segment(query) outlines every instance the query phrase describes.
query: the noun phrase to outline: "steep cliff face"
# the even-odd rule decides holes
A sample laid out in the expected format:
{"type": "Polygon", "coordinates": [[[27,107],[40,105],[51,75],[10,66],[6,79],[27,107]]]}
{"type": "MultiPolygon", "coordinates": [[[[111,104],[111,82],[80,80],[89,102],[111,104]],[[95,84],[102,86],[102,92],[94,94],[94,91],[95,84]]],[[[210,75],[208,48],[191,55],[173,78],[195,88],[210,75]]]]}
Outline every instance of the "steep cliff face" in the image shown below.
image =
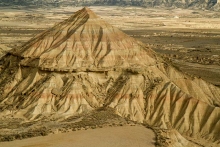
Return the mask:
{"type": "Polygon", "coordinates": [[[99,107],[111,107],[115,109],[118,115],[136,121],[165,129],[174,128],[180,133],[189,136],[201,138],[219,143],[220,139],[219,133],[220,129],[220,89],[200,79],[187,76],[177,70],[157,56],[155,52],[148,48],[143,44],[123,33],[119,30],[105,22],[87,8],[83,8],[68,19],[60,23],[35,37],[19,48],[10,52],[2,58],[2,65],[0,79],[0,100],[1,116],[12,115],[15,117],[25,117],[30,120],[42,119],[42,117],[63,118],[88,112],[99,107]]]}

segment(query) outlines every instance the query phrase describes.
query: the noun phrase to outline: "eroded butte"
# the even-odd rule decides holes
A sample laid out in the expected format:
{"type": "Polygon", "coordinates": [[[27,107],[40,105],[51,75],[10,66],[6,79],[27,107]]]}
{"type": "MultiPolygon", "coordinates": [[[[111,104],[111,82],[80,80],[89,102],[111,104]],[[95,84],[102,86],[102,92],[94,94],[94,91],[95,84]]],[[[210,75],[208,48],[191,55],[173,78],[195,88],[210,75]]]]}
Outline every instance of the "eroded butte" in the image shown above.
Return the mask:
{"type": "Polygon", "coordinates": [[[141,123],[147,124],[155,129],[158,134],[172,139],[168,142],[161,141],[162,146],[196,146],[201,143],[205,143],[208,145],[218,146],[220,142],[220,108],[220,89],[209,83],[201,79],[195,77],[191,77],[182,73],[166,62],[152,50],[144,44],[127,35],[104,21],[88,8],[84,8],[76,12],[73,16],[38,35],[30,40],[19,48],[12,50],[3,57],[2,57],[0,81],[1,89],[0,105],[2,111],[0,115],[5,117],[11,115],[24,118],[29,121],[33,121],[40,120],[46,117],[61,120],[73,116],[91,112],[93,110],[109,107],[114,109],[116,114],[127,119],[141,123]],[[195,141],[197,145],[188,140],[195,141]]]}

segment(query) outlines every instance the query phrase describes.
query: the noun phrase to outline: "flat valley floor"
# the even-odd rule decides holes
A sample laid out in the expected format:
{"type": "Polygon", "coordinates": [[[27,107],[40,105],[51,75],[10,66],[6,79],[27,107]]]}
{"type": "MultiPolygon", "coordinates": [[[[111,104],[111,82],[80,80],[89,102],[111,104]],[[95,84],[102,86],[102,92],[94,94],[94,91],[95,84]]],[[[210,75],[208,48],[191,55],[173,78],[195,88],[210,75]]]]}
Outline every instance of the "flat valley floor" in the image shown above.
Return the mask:
{"type": "Polygon", "coordinates": [[[16,146],[17,147],[74,147],[128,147],[154,147],[155,141],[155,135],[153,131],[142,126],[124,126],[122,127],[113,127],[94,129],[77,131],[53,135],[51,135],[43,137],[36,137],[22,140],[18,140],[11,142],[1,142],[1,146],[8,147],[16,146]]]}

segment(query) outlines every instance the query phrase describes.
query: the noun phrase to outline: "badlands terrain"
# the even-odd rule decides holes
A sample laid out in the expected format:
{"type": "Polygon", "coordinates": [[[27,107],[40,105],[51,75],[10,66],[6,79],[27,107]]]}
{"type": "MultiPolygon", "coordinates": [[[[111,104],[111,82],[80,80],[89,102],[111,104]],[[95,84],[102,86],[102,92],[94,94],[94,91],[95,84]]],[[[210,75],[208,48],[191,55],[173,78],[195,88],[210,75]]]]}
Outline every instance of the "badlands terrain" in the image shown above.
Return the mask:
{"type": "MultiPolygon", "coordinates": [[[[1,76],[0,80],[1,88],[0,106],[1,112],[0,137],[1,141],[9,141],[47,135],[49,141],[57,137],[50,134],[69,133],[73,136],[82,136],[82,131],[87,130],[83,136],[94,133],[98,136],[100,132],[104,132],[113,127],[121,133],[114,132],[103,136],[104,140],[115,133],[119,135],[135,128],[133,137],[128,135],[132,140],[136,134],[140,134],[142,138],[138,138],[140,143],[133,146],[149,146],[153,145],[160,146],[219,146],[220,140],[219,108],[220,104],[220,70],[219,66],[220,56],[220,40],[219,12],[195,10],[171,9],[150,9],[134,7],[91,7],[87,8],[75,7],[21,9],[23,7],[3,7],[0,11],[1,67],[1,76]],[[152,135],[145,134],[144,130],[152,135]]],[[[5,142],[3,146],[9,146],[15,143],[24,146],[34,146],[32,141],[22,141],[5,142]]],[[[50,146],[44,142],[40,146],[50,146]]],[[[70,134],[66,139],[71,140],[70,134]]],[[[110,142],[107,146],[113,146],[110,142]]],[[[82,146],[79,142],[77,146],[82,146]]]]}
{"type": "MultiPolygon", "coordinates": [[[[114,26],[119,28],[127,34],[143,42],[166,58],[173,61],[173,63],[183,71],[200,77],[216,85],[220,85],[220,73],[219,69],[220,59],[220,45],[219,41],[220,37],[220,27],[219,23],[220,19],[220,13],[218,12],[210,11],[178,9],[164,9],[132,7],[110,7],[106,6],[104,7],[98,6],[100,7],[91,7],[89,8],[106,21],[114,26]]],[[[14,7],[2,7],[0,11],[0,29],[1,27],[0,36],[0,55],[6,50],[20,46],[35,35],[63,20],[66,19],[76,11],[83,7],[40,8],[14,7]]]]}

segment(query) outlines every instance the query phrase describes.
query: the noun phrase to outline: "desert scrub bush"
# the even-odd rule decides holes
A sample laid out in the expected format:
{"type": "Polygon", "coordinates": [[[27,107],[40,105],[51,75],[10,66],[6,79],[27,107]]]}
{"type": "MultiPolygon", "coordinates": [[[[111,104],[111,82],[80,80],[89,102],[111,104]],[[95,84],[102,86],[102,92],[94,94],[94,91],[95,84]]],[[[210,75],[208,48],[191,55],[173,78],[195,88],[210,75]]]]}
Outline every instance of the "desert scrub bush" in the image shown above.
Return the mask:
{"type": "Polygon", "coordinates": [[[96,126],[92,126],[91,129],[96,129],[96,126]]]}
{"type": "Polygon", "coordinates": [[[105,107],[101,108],[97,108],[99,109],[93,111],[90,113],[85,114],[81,120],[81,121],[65,124],[64,128],[70,128],[70,131],[72,128],[72,131],[79,130],[77,129],[83,128],[83,130],[86,130],[90,128],[93,129],[98,128],[102,128],[102,127],[111,125],[112,126],[119,126],[120,123],[126,123],[126,121],[121,117],[116,114],[115,115],[115,110],[111,108],[105,107]]]}
{"type": "Polygon", "coordinates": [[[1,142],[10,141],[16,140],[15,139],[15,137],[11,135],[4,135],[6,136],[1,136],[0,138],[1,142]]]}
{"type": "Polygon", "coordinates": [[[27,123],[22,123],[21,126],[24,127],[28,127],[33,125],[35,123],[33,122],[25,122],[27,123]]]}
{"type": "Polygon", "coordinates": [[[20,134],[16,134],[15,137],[15,139],[20,140],[22,139],[22,135],[20,134]]]}

